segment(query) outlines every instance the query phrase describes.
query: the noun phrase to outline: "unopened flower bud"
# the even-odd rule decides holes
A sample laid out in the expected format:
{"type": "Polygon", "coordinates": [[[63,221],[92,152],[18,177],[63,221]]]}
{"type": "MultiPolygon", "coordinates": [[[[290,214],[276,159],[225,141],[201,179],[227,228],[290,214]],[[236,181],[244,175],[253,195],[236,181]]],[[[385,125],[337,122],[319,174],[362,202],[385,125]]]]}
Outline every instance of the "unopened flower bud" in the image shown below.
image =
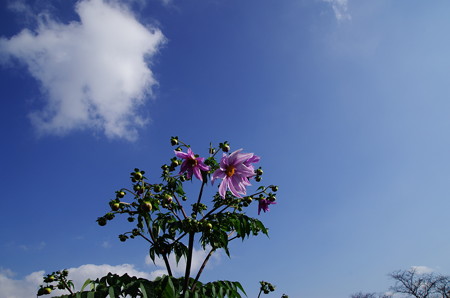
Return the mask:
{"type": "Polygon", "coordinates": [[[173,200],[172,196],[168,195],[170,194],[165,194],[164,197],[164,203],[169,204],[171,204],[173,200]]]}
{"type": "Polygon", "coordinates": [[[119,191],[115,193],[118,193],[116,194],[117,198],[123,198],[124,197],[126,193],[123,191],[119,191]]]}
{"type": "Polygon", "coordinates": [[[255,170],[256,175],[261,176],[263,173],[263,169],[262,171],[261,167],[255,170]]]}
{"type": "Polygon", "coordinates": [[[128,222],[132,222],[136,219],[133,217],[129,217],[127,218],[128,222]]]}
{"type": "Polygon", "coordinates": [[[136,179],[138,181],[142,180],[143,176],[141,172],[135,172],[133,175],[134,179],[136,179]]]}
{"type": "Polygon", "coordinates": [[[159,192],[162,190],[162,186],[158,184],[159,185],[155,185],[153,188],[154,191],[158,193],[159,192]]]}
{"type": "Polygon", "coordinates": [[[128,237],[125,235],[121,234],[120,236],[119,234],[119,239],[121,242],[125,242],[126,241],[128,237]]]}
{"type": "Polygon", "coordinates": [[[113,203],[111,206],[111,210],[116,211],[118,211],[120,208],[120,204],[118,203],[113,203]]]}
{"type": "Polygon", "coordinates": [[[149,202],[144,202],[140,205],[140,209],[144,212],[150,212],[152,209],[152,204],[149,202]]]}
{"type": "Polygon", "coordinates": [[[172,137],[170,141],[171,141],[171,145],[173,146],[178,145],[178,137],[172,137]]]}
{"type": "Polygon", "coordinates": [[[262,176],[256,176],[255,179],[256,182],[260,182],[262,178],[260,177],[262,176]]]}
{"type": "Polygon", "coordinates": [[[107,219],[104,217],[99,217],[97,220],[98,224],[101,226],[105,226],[107,222],[107,219]]]}
{"type": "Polygon", "coordinates": [[[278,186],[273,186],[275,185],[271,186],[271,190],[275,192],[279,191],[278,190],[278,186]]]}
{"type": "Polygon", "coordinates": [[[114,218],[114,214],[112,213],[106,213],[104,217],[105,218],[108,220],[112,220],[114,218]]]}

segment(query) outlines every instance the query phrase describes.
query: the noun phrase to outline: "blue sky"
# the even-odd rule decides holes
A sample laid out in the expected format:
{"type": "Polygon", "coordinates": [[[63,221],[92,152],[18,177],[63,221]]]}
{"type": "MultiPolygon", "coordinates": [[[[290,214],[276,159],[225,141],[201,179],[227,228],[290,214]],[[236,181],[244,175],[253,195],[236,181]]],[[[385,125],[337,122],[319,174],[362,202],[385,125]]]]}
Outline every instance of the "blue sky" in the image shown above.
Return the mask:
{"type": "MultiPolygon", "coordinates": [[[[450,165],[450,91],[449,1],[389,0],[344,0],[220,1],[142,0],[112,1],[90,0],[7,0],[0,4],[0,71],[2,152],[0,156],[2,200],[0,259],[0,297],[26,297],[35,291],[43,271],[71,268],[76,282],[91,274],[103,274],[111,270],[134,273],[151,278],[162,268],[146,263],[147,247],[140,241],[119,242],[117,235],[126,230],[125,220],[100,228],[94,220],[105,213],[115,190],[128,184],[128,174],[135,166],[146,170],[151,178],[158,179],[160,166],[173,156],[168,139],[174,134],[192,145],[195,153],[206,154],[209,142],[229,141],[233,149],[244,148],[261,156],[264,182],[279,185],[278,204],[260,217],[270,229],[270,238],[258,237],[232,246],[231,259],[219,254],[203,276],[204,280],[228,279],[242,281],[250,297],[256,297],[259,280],[271,281],[278,289],[268,297],[279,297],[283,292],[293,297],[346,297],[357,291],[382,292],[392,284],[386,274],[419,265],[421,269],[450,275],[448,224],[450,165]]],[[[257,216],[256,205],[248,214],[257,216]]]]}

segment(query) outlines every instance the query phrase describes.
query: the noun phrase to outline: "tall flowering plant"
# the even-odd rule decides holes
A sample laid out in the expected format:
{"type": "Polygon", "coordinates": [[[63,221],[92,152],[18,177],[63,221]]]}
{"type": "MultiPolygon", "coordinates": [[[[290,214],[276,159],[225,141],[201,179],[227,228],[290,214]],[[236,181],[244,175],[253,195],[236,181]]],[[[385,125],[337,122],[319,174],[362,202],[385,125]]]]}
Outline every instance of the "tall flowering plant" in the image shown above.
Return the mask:
{"type": "MultiPolygon", "coordinates": [[[[121,276],[110,274],[100,279],[87,281],[80,292],[74,294],[72,282],[67,279],[68,271],[57,271],[47,276],[37,295],[49,294],[55,287],[69,290],[70,294],[61,297],[114,297],[128,296],[135,297],[214,297],[218,296],[239,297],[246,292],[238,281],[217,281],[204,284],[200,282],[200,277],[211,256],[219,250],[223,250],[229,257],[229,243],[236,239],[244,239],[262,233],[268,235],[268,230],[260,220],[246,214],[245,209],[257,200],[258,204],[258,213],[269,211],[269,206],[275,204],[278,187],[274,185],[260,186],[255,191],[250,193],[250,187],[253,183],[261,182],[262,167],[254,168],[261,158],[253,153],[245,153],[241,148],[229,154],[230,146],[227,142],[221,143],[216,147],[210,145],[207,156],[200,156],[194,153],[191,147],[176,137],[171,137],[171,144],[175,147],[174,154],[169,163],[162,165],[161,182],[149,182],[145,171],[136,168],[130,173],[131,187],[123,187],[115,192],[115,198],[109,202],[109,211],[97,219],[97,223],[102,227],[119,216],[125,216],[132,227],[119,235],[119,240],[123,242],[133,239],[140,239],[147,243],[150,258],[155,262],[156,258],[162,258],[168,274],[153,281],[125,275],[121,276]],[[198,242],[208,252],[198,272],[192,272],[192,262],[194,245],[198,242]],[[177,263],[182,258],[186,259],[183,277],[175,278],[168,258],[173,253],[177,263]],[[183,185],[190,180],[198,180],[200,190],[194,195],[186,193],[183,185]],[[210,187],[213,191],[212,197],[209,201],[204,199],[205,187],[210,187]],[[91,285],[89,291],[83,291],[87,285],[91,285]],[[215,181],[220,181],[218,187],[215,181]]],[[[265,287],[270,283],[264,282],[265,287]]],[[[269,290],[264,288],[264,293],[269,290]]]]}

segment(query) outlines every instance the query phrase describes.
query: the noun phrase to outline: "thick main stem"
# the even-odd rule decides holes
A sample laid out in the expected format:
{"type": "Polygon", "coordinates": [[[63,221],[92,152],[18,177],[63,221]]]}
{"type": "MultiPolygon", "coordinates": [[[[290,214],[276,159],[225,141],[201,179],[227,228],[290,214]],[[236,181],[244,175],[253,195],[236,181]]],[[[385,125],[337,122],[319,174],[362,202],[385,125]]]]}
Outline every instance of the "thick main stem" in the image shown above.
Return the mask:
{"type": "Polygon", "coordinates": [[[165,263],[166,268],[170,277],[174,276],[172,274],[170,265],[166,254],[164,252],[163,257],[163,259],[165,263]]]}
{"type": "Polygon", "coordinates": [[[187,257],[185,273],[183,289],[183,297],[188,289],[189,283],[190,272],[192,263],[193,246],[194,244],[195,232],[190,232],[189,234],[188,253],[187,257]]]}
{"type": "MultiPolygon", "coordinates": [[[[189,232],[188,249],[187,259],[186,264],[184,280],[183,291],[183,298],[189,286],[189,280],[192,262],[192,258],[193,250],[195,235],[195,230],[189,232]]],[[[197,202],[197,206],[200,203],[202,196],[204,186],[207,182],[203,181],[200,190],[197,202]]],[[[193,216],[197,216],[197,212],[194,211],[193,216]]]]}

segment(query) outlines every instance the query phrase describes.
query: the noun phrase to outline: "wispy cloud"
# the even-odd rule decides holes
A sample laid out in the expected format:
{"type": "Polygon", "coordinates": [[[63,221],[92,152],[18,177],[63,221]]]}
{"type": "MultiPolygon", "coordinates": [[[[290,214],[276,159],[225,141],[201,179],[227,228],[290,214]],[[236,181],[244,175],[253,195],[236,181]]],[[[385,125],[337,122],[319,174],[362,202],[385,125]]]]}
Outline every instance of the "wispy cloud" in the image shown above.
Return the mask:
{"type": "Polygon", "coordinates": [[[160,30],[141,24],[127,8],[113,1],[95,0],[82,0],[75,6],[81,22],[61,23],[44,14],[38,18],[38,25],[35,31],[25,29],[13,37],[0,39],[0,61],[7,63],[17,60],[24,64],[32,76],[41,83],[45,101],[42,109],[30,112],[30,119],[40,134],[64,135],[73,130],[88,129],[104,132],[107,137],[134,140],[138,137],[137,129],[144,126],[148,121],[147,116],[140,113],[139,109],[152,92],[152,88],[157,82],[149,66],[150,60],[154,56],[165,39],[160,30]]]}
{"type": "Polygon", "coordinates": [[[348,0],[323,0],[331,5],[334,12],[335,16],[338,21],[350,20],[351,16],[348,11],[348,0]]]}

